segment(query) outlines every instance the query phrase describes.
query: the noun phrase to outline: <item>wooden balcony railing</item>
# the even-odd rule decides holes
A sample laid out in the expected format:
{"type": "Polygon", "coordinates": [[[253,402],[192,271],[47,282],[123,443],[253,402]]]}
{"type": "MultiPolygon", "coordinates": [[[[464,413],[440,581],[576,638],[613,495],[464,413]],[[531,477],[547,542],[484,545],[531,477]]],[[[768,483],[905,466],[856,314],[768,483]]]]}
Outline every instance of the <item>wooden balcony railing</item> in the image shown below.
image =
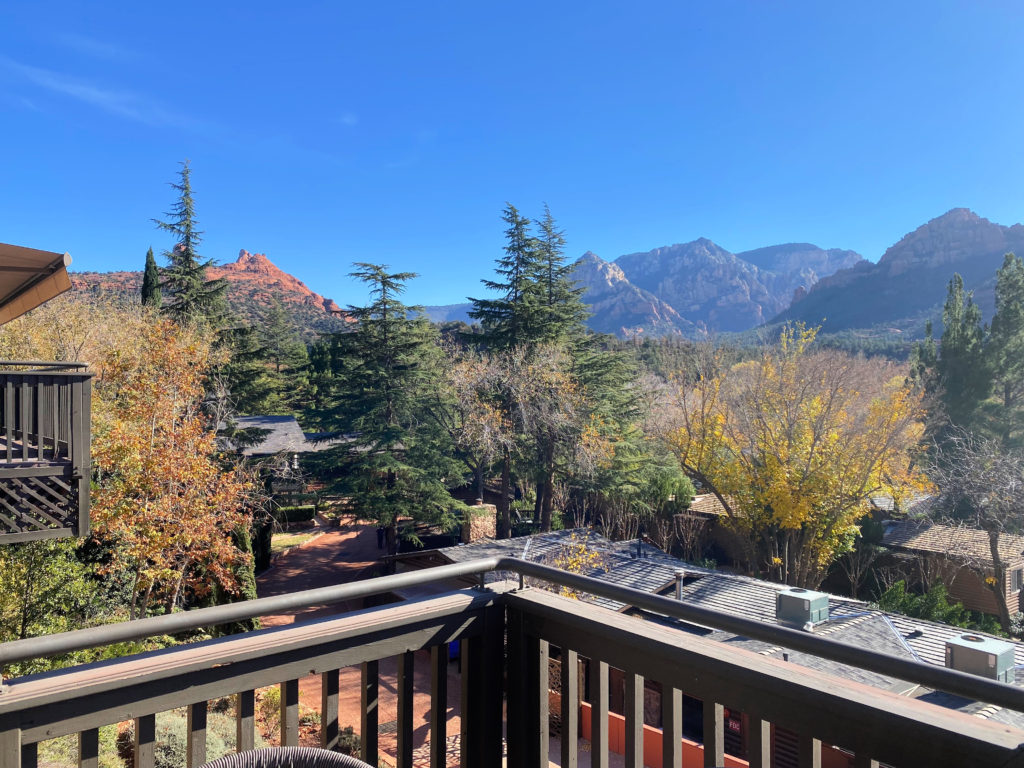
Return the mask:
{"type": "Polygon", "coordinates": [[[0,361],[0,545],[40,539],[87,535],[89,530],[89,506],[91,373],[86,372],[85,364],[30,361],[0,361]]]}
{"type": "MultiPolygon", "coordinates": [[[[822,766],[824,745],[842,746],[851,766],[1021,766],[1024,731],[756,654],[514,582],[502,582],[318,620],[7,681],[0,698],[0,768],[37,768],[39,741],[78,733],[80,767],[97,768],[98,727],[134,719],[134,767],[154,766],[155,713],[187,706],[187,767],[196,768],[206,760],[207,701],[234,694],[238,751],[254,745],[254,689],[279,684],[281,744],[297,744],[299,678],[312,674],[321,676],[321,744],[330,748],[338,744],[340,695],[360,696],[363,759],[376,766],[383,757],[378,744],[381,658],[396,658],[397,731],[393,765],[414,767],[414,652],[430,651],[429,766],[455,764],[447,753],[448,643],[461,643],[459,763],[468,767],[546,768],[552,748],[566,767],[578,765],[580,727],[589,735],[589,765],[607,768],[611,741],[627,766],[773,766],[773,732],[793,733],[798,744],[797,766],[822,766]],[[682,731],[683,694],[702,700],[703,744],[687,742],[682,731]],[[725,745],[725,709],[742,715],[748,729],[742,755],[728,755],[725,745]],[[661,728],[644,726],[643,695],[645,679],[661,685],[661,728]],[[624,713],[609,713],[609,676],[613,668],[624,682],[624,713]],[[359,692],[339,688],[339,669],[360,666],[359,692]],[[561,736],[553,739],[548,726],[557,714],[561,736]],[[560,661],[556,680],[549,662],[557,654],[560,661]]],[[[331,603],[496,570],[505,570],[659,608],[666,616],[692,614],[693,606],[520,561],[493,558],[352,584],[0,645],[0,664],[289,609],[331,603]]],[[[857,657],[895,677],[919,671],[931,686],[1020,709],[1024,701],[1022,689],[911,661],[904,661],[766,623],[754,635],[845,661],[857,657]]],[[[699,609],[703,623],[735,628],[742,619],[699,609]]]]}

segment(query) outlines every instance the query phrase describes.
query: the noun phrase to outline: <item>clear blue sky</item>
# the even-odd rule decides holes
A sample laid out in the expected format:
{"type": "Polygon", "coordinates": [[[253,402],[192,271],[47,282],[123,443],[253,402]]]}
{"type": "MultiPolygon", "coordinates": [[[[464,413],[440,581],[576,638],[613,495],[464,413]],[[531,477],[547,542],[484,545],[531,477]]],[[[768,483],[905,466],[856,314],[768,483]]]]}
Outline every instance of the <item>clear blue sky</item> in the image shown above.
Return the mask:
{"type": "Polygon", "coordinates": [[[507,200],[536,217],[545,201],[567,232],[571,257],[591,249],[606,258],[705,236],[734,251],[794,240],[854,249],[874,260],[904,233],[953,207],[964,206],[1005,225],[1024,219],[1024,7],[1017,2],[788,2],[776,0],[686,2],[244,3],[58,3],[6,1],[0,7],[0,241],[71,253],[77,270],[139,269],[150,244],[159,252],[170,244],[150,223],[169,208],[178,162],[190,157],[205,256],[230,262],[241,248],[265,253],[280,266],[342,304],[363,302],[364,292],[346,276],[353,261],[372,261],[422,273],[407,295],[415,303],[452,303],[477,294],[502,246],[500,211],[507,200]]]}

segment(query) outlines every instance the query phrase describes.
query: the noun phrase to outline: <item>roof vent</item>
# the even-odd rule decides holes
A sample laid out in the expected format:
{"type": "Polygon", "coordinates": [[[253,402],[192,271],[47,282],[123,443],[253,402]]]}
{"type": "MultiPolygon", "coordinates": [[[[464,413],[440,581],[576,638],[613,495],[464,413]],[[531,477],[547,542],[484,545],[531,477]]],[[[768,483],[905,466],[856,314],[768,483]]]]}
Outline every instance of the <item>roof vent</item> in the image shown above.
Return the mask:
{"type": "Polygon", "coordinates": [[[946,640],[945,666],[960,671],[992,679],[1011,683],[1015,681],[1014,664],[1014,647],[1011,643],[974,634],[963,634],[946,640]]]}
{"type": "Polygon", "coordinates": [[[806,629],[808,625],[813,625],[829,620],[829,606],[827,594],[805,589],[791,587],[778,592],[776,598],[776,621],[789,625],[806,629]]]}

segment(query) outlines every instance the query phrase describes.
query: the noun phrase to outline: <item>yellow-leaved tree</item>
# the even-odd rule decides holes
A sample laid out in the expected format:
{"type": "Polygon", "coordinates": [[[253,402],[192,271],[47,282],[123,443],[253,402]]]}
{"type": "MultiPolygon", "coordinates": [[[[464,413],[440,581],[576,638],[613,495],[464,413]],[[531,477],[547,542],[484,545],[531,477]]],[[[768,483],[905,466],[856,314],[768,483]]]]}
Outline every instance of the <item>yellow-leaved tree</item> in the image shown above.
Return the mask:
{"type": "Polygon", "coordinates": [[[867,510],[870,495],[889,494],[898,497],[925,487],[927,480],[914,464],[915,452],[923,432],[921,395],[908,384],[904,372],[889,361],[850,356],[839,351],[810,348],[816,332],[799,325],[784,328],[777,345],[764,348],[759,358],[724,369],[713,355],[707,357],[696,381],[679,387],[678,423],[668,437],[685,470],[722,501],[731,526],[745,543],[751,568],[787,584],[816,588],[835,559],[852,548],[857,534],[857,521],[867,510]]]}

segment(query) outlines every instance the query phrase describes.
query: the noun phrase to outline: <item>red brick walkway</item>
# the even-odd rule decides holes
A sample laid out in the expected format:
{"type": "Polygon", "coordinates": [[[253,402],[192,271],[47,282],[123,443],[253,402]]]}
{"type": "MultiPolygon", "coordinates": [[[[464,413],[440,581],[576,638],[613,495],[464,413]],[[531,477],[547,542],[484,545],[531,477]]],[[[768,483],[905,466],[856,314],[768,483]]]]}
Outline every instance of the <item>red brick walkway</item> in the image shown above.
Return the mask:
{"type": "MultiPolygon", "coordinates": [[[[375,525],[351,521],[339,529],[325,528],[323,532],[302,546],[289,550],[278,557],[273,567],[259,576],[257,582],[259,596],[264,597],[354,581],[364,578],[376,562],[381,552],[377,549],[375,525]]],[[[379,744],[383,758],[396,753],[396,735],[385,726],[397,719],[396,663],[394,659],[381,660],[379,672],[380,686],[379,722],[382,726],[379,744]]],[[[414,747],[420,747],[429,742],[430,681],[428,652],[418,652],[415,661],[414,706],[414,747]]],[[[360,674],[358,668],[346,668],[340,672],[339,723],[342,728],[349,725],[359,732],[360,704],[359,700],[360,674]]],[[[337,604],[264,617],[263,626],[279,626],[358,609],[360,605],[337,604]]],[[[459,692],[460,686],[456,665],[452,664],[449,669],[447,734],[459,734],[460,724],[459,692]]],[[[319,675],[300,679],[300,704],[319,711],[321,690],[319,675]]],[[[458,765],[458,757],[455,753],[452,765],[458,765]]]]}

